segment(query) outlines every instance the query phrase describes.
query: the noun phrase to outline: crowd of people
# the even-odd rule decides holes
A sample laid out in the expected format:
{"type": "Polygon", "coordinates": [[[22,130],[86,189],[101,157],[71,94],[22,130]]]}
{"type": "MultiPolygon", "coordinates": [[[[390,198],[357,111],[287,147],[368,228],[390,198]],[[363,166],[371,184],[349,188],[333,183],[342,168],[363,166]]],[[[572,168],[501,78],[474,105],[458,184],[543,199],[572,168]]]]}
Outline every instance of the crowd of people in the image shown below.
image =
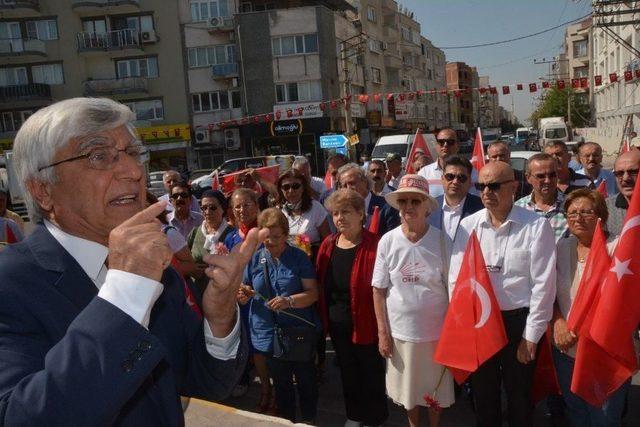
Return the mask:
{"type": "Polygon", "coordinates": [[[0,369],[0,411],[6,425],[28,423],[34,419],[71,420],[68,411],[99,420],[130,422],[179,419],[173,396],[184,395],[214,399],[246,392],[254,368],[262,388],[256,411],[314,425],[320,385],[324,374],[326,336],[330,338],[340,372],[347,426],[379,426],[388,418],[388,399],[405,408],[409,426],[420,426],[420,407],[426,407],[431,427],[438,425],[442,408],[451,407],[458,396],[451,372],[433,359],[468,240],[476,233],[506,331],[507,345],[473,372],[465,388],[472,398],[477,426],[502,425],[502,389],[506,396],[506,417],[511,427],[532,425],[532,386],[540,341],[549,327],[552,331],[553,359],[562,395],[549,397],[549,406],[563,411],[573,426],[621,425],[629,380],[600,407],[593,407],[570,391],[576,344],[580,337],[566,323],[579,285],[598,220],[605,224],[610,250],[619,235],[640,168],[640,151],[634,149],[617,157],[612,172],[602,166],[602,147],[590,141],[581,146],[575,163],[564,142],[551,142],[529,160],[525,171],[514,171],[509,164],[509,146],[499,141],[487,148],[487,163],[479,172],[461,155],[455,130],[437,131],[434,162],[424,152],[409,160],[417,174],[406,174],[397,153],[360,165],[337,153],[328,159],[325,179],[312,176],[309,161],[301,157],[274,182],[266,182],[252,169],[237,174],[232,191],[206,190],[198,201],[177,171],[166,171],[163,178],[167,194],[157,199],[145,190],[140,147],[130,129],[130,111],[113,101],[78,98],[42,109],[25,122],[15,142],[17,169],[27,188],[30,214],[40,223],[25,241],[20,224],[14,222],[0,191],[0,234],[10,229],[16,243],[0,253],[0,319],[0,369]],[[119,397],[100,410],[86,401],[108,392],[119,397]],[[55,283],[44,295],[64,308],[47,306],[46,299],[37,298],[40,281],[55,283]],[[46,388],[47,395],[40,406],[29,399],[46,388]],[[49,121],[62,128],[40,134],[49,121]],[[65,291],[60,282],[83,278],[65,291]],[[437,406],[424,397],[437,391],[437,406]],[[86,390],[86,394],[70,407],[64,406],[86,390]],[[603,182],[609,198],[595,190],[603,182]],[[64,297],[49,294],[61,286],[64,297]],[[117,356],[105,359],[105,349],[117,356]]]}

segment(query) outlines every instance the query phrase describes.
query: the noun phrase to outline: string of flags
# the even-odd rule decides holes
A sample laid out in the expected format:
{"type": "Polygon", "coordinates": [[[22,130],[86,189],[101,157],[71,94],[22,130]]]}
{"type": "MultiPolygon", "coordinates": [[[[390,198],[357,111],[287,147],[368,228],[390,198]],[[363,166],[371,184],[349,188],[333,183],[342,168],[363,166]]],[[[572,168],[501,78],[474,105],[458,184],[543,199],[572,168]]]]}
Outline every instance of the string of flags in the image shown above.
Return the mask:
{"type": "MultiPolygon", "coordinates": [[[[321,111],[334,110],[341,108],[349,108],[353,101],[365,106],[372,102],[377,106],[384,98],[388,101],[397,101],[402,102],[415,100],[421,96],[438,94],[442,96],[453,96],[458,99],[464,94],[470,94],[475,91],[482,95],[486,93],[498,94],[498,86],[489,86],[476,88],[456,89],[449,89],[445,88],[439,89],[352,95],[330,100],[317,102],[317,106],[321,111]]],[[[301,118],[305,112],[303,107],[289,108],[272,112],[242,117],[240,118],[212,123],[208,125],[209,131],[222,130],[228,127],[236,127],[240,125],[269,123],[275,120],[301,118]]],[[[589,87],[589,77],[581,77],[568,80],[561,79],[553,81],[544,81],[540,83],[528,83],[528,93],[534,93],[541,89],[549,89],[553,86],[562,91],[569,85],[574,89],[583,89],[589,87]]],[[[524,91],[524,84],[519,83],[500,86],[501,92],[505,96],[514,91],[524,91]]],[[[636,79],[640,79],[640,68],[633,70],[625,70],[621,76],[625,83],[636,79]]],[[[608,75],[610,84],[620,82],[618,73],[614,72],[608,75]]],[[[593,85],[598,86],[605,84],[602,75],[595,75],[593,85]]],[[[200,129],[206,126],[199,126],[200,129]]]]}

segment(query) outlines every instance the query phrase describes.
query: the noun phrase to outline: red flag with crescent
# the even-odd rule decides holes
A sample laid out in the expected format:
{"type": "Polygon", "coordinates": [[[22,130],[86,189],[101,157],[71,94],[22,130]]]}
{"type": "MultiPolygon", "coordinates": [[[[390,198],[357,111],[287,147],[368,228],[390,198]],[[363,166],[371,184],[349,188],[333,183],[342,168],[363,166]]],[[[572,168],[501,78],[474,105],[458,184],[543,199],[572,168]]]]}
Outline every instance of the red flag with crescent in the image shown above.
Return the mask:
{"type": "MultiPolygon", "coordinates": [[[[270,166],[258,168],[256,168],[255,171],[260,177],[262,179],[268,182],[273,183],[277,182],[279,170],[279,165],[270,166]]],[[[222,178],[222,190],[224,194],[228,194],[234,191],[236,188],[235,180],[237,176],[246,172],[246,170],[242,170],[234,173],[224,175],[222,178]]],[[[255,190],[261,192],[262,192],[262,187],[257,183],[255,190]]]]}
{"type": "Polygon", "coordinates": [[[608,197],[608,192],[606,186],[606,181],[604,180],[598,185],[597,190],[605,199],[608,197]]]}
{"type": "Polygon", "coordinates": [[[473,151],[471,160],[470,161],[474,168],[479,172],[481,168],[485,165],[485,158],[484,147],[482,139],[481,129],[478,127],[477,129],[473,151]]]}
{"type": "Polygon", "coordinates": [[[474,230],[469,239],[447,312],[441,334],[434,355],[434,360],[450,369],[456,381],[460,384],[481,365],[504,347],[508,342],[499,306],[486,267],[479,242],[474,230]]]}
{"type": "Polygon", "coordinates": [[[627,137],[625,137],[623,141],[623,144],[620,150],[620,154],[626,153],[626,152],[630,151],[631,147],[630,148],[629,138],[627,137]]]}
{"type": "Polygon", "coordinates": [[[368,229],[369,232],[376,234],[378,234],[380,221],[380,210],[379,206],[374,206],[374,210],[372,215],[368,229]]]}
{"type": "Polygon", "coordinates": [[[416,155],[421,152],[428,157],[433,161],[434,156],[432,154],[422,134],[418,128],[409,154],[407,158],[405,170],[407,174],[413,174],[418,172],[413,170],[413,164],[416,159],[416,155]]]}

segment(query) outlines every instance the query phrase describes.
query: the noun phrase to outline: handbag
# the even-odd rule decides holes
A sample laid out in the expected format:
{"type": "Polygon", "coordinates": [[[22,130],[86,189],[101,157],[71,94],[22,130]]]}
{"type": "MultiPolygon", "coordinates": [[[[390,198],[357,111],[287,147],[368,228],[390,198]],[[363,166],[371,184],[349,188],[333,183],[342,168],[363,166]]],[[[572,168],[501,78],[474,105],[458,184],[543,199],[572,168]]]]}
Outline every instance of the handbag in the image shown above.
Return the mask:
{"type": "MultiPolygon", "coordinates": [[[[317,335],[315,328],[304,326],[293,326],[283,327],[279,325],[276,313],[271,309],[274,324],[273,357],[284,361],[299,362],[310,362],[315,356],[316,351],[317,335]]],[[[261,260],[267,291],[267,296],[268,300],[272,300],[270,278],[266,258],[263,253],[261,260]]]]}

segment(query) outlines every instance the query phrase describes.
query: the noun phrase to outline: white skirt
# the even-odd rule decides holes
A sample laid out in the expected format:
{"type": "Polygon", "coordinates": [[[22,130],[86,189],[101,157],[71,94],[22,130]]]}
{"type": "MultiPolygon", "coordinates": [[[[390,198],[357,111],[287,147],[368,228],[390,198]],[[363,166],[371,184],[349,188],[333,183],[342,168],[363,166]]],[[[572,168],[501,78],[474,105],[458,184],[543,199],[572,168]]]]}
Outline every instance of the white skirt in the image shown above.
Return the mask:
{"type": "Polygon", "coordinates": [[[442,408],[451,406],[455,400],[453,378],[450,372],[444,367],[434,362],[433,356],[438,341],[416,343],[404,341],[393,338],[393,355],[387,362],[386,382],[387,394],[395,403],[401,405],[406,409],[411,409],[417,406],[427,406],[424,398],[425,394],[435,398],[442,408]],[[439,380],[440,384],[436,391],[439,380]]]}

